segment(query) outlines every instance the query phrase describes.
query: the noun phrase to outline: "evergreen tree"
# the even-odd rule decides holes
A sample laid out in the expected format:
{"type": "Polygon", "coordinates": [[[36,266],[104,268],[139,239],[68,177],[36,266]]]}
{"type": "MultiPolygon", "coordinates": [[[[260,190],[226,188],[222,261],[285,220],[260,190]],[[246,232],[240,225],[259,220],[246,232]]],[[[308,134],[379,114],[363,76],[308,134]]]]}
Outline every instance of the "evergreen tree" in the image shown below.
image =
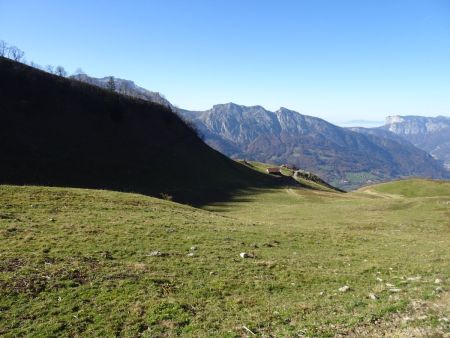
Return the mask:
{"type": "Polygon", "coordinates": [[[117,91],[116,90],[116,86],[115,82],[114,77],[110,76],[108,81],[107,84],[107,89],[113,92],[117,91]]]}

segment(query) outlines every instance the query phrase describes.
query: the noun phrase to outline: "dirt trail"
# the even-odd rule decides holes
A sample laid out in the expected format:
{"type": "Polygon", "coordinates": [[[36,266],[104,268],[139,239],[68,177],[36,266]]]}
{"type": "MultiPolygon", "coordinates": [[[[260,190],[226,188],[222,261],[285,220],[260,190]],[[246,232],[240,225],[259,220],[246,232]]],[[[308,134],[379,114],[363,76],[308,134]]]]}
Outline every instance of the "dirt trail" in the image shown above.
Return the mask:
{"type": "Polygon", "coordinates": [[[396,194],[382,193],[378,191],[374,190],[370,188],[364,188],[357,191],[358,192],[370,195],[384,198],[395,199],[403,198],[403,196],[396,194]]]}

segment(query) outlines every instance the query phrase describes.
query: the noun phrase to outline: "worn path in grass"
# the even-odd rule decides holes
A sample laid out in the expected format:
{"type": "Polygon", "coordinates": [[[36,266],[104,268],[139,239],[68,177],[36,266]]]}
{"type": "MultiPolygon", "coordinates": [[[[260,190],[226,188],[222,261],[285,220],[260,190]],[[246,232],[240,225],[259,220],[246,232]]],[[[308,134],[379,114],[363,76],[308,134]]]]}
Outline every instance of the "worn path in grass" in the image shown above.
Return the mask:
{"type": "Polygon", "coordinates": [[[450,272],[450,183],[413,180],[415,195],[395,192],[405,188],[405,182],[370,187],[377,192],[398,195],[394,198],[360,192],[344,194],[302,189],[267,189],[243,191],[227,203],[207,205],[204,210],[139,195],[93,190],[0,186],[0,311],[0,336],[79,336],[166,337],[179,335],[195,337],[218,336],[238,337],[252,335],[243,326],[257,335],[327,337],[339,335],[383,334],[417,332],[424,336],[444,336],[449,330],[448,292],[450,272]],[[242,252],[251,253],[255,258],[243,259],[238,256],[242,252]],[[344,285],[349,287],[346,292],[339,291],[344,285]]]}

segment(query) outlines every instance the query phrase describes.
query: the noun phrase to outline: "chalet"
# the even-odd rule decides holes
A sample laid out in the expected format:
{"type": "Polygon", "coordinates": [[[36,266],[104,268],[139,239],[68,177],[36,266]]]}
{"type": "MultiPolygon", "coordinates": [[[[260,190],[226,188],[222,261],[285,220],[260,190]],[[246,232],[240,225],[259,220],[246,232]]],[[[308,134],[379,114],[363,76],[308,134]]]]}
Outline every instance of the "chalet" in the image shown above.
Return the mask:
{"type": "Polygon", "coordinates": [[[266,172],[270,174],[281,175],[280,168],[278,167],[270,167],[272,168],[268,168],[267,167],[266,172]]]}

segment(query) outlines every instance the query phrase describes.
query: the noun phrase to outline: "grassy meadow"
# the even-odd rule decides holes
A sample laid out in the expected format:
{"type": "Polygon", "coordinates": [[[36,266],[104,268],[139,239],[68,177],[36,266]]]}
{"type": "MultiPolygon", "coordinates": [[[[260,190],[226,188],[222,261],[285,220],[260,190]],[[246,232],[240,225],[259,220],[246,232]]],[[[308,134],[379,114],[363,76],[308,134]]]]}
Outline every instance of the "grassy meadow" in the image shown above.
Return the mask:
{"type": "Polygon", "coordinates": [[[240,192],[227,202],[209,204],[200,209],[146,196],[108,191],[24,186],[0,186],[0,335],[7,337],[26,336],[117,337],[254,337],[412,336],[444,337],[450,333],[450,182],[410,180],[371,186],[352,193],[342,193],[299,188],[254,189],[240,192]],[[240,258],[243,252],[250,254],[253,258],[240,258]]]}

